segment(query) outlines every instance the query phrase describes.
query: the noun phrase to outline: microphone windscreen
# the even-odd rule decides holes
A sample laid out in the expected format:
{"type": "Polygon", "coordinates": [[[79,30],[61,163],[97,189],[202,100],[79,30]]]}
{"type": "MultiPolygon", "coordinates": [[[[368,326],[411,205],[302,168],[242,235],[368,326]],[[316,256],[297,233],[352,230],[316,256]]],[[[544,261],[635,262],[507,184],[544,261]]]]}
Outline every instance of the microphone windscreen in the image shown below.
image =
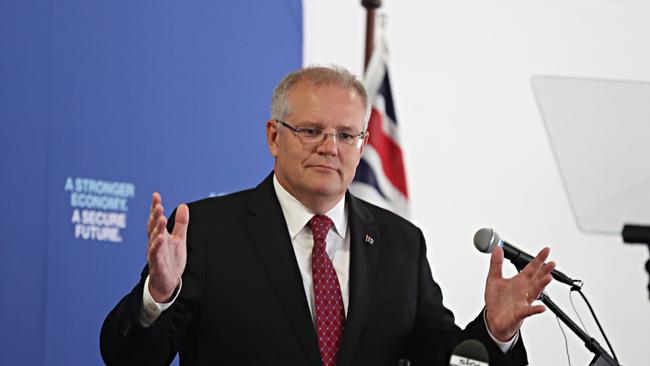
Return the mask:
{"type": "Polygon", "coordinates": [[[479,340],[470,339],[462,342],[454,348],[450,361],[449,366],[489,366],[489,357],[486,348],[479,340]]]}
{"type": "Polygon", "coordinates": [[[624,242],[629,243],[645,243],[650,244],[650,226],[630,225],[624,225],[622,233],[623,238],[624,242]]]}
{"type": "Polygon", "coordinates": [[[494,247],[500,240],[499,236],[493,229],[489,228],[482,228],[475,233],[474,238],[474,244],[477,249],[482,252],[487,253],[491,253],[494,247]]]}

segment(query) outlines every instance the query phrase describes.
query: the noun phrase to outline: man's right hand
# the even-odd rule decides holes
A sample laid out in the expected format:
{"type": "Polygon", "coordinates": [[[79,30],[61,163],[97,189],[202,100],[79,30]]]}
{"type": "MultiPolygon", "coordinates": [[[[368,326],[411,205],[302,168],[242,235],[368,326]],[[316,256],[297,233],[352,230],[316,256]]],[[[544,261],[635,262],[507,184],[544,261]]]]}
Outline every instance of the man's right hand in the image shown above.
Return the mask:
{"type": "Polygon", "coordinates": [[[156,192],[152,198],[149,220],[147,226],[148,241],[147,248],[147,256],[149,271],[149,291],[154,300],[159,303],[165,303],[170,301],[175,290],[180,283],[181,276],[185,268],[187,260],[186,237],[189,220],[189,207],[184,204],[179,205],[176,211],[174,228],[170,235],[166,229],[167,221],[161,199],[160,194],[156,192]]]}

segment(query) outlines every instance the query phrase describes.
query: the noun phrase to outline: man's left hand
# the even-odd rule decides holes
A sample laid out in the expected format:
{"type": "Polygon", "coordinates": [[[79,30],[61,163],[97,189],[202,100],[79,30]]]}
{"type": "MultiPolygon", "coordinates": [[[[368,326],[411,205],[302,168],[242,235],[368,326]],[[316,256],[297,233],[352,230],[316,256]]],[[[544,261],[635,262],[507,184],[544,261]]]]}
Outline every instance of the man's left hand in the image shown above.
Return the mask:
{"type": "Polygon", "coordinates": [[[495,247],[492,253],[489,272],[487,277],[485,293],[486,313],[486,319],[489,330],[496,339],[504,342],[508,341],[514,337],[527,317],[545,311],[545,307],[541,305],[532,305],[552,279],[551,271],[556,267],[554,262],[545,263],[550,253],[550,248],[543,248],[531,262],[520,272],[512,278],[503,278],[502,269],[504,258],[504,253],[501,247],[495,247]]]}

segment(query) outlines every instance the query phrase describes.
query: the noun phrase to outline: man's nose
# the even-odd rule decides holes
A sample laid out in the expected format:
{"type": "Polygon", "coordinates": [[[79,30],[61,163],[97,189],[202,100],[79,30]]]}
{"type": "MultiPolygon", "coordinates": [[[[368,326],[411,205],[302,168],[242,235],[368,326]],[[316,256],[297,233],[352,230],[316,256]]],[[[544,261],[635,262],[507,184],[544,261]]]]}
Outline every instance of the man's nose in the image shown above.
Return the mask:
{"type": "Polygon", "coordinates": [[[320,144],[319,147],[320,150],[336,154],[337,152],[337,134],[335,133],[323,133],[323,139],[320,144]]]}

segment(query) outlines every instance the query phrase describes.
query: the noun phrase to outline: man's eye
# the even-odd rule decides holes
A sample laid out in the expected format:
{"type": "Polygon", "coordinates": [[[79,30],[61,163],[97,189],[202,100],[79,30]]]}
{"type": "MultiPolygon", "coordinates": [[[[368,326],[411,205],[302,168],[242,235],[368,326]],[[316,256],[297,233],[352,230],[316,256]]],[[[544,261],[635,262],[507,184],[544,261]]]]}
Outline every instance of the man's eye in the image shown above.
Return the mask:
{"type": "Polygon", "coordinates": [[[341,132],[338,134],[338,138],[342,140],[352,140],[355,136],[349,133],[345,132],[341,132]]]}
{"type": "Polygon", "coordinates": [[[303,135],[312,137],[321,135],[320,134],[320,130],[319,130],[315,128],[303,128],[299,130],[303,135]]]}

